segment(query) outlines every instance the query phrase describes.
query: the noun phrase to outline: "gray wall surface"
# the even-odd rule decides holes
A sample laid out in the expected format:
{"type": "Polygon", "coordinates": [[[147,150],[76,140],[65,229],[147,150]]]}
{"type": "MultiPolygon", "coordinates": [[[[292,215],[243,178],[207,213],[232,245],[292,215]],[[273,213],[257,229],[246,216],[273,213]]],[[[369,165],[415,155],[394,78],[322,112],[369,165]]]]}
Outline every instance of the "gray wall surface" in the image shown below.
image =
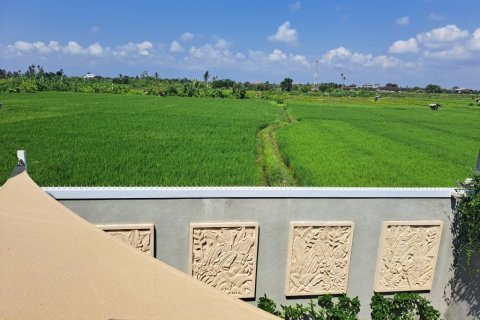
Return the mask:
{"type": "Polygon", "coordinates": [[[452,237],[449,229],[452,212],[452,200],[448,198],[274,198],[223,199],[137,199],[93,200],[60,200],[63,204],[90,222],[96,224],[129,224],[152,223],[156,229],[156,257],[181,271],[188,272],[189,228],[190,223],[213,222],[259,222],[259,232],[256,292],[256,300],[265,294],[279,304],[308,303],[309,297],[286,299],[284,292],[288,245],[289,223],[295,221],[353,221],[355,224],[348,287],[348,296],[359,296],[361,303],[361,319],[368,319],[370,315],[369,303],[373,292],[374,277],[381,231],[383,221],[412,220],[444,220],[443,231],[432,290],[424,294],[439,311],[453,319],[475,319],[475,315],[466,315],[467,309],[462,301],[456,301],[448,295],[453,291],[449,284],[453,274],[450,270],[452,262],[452,237]]]}

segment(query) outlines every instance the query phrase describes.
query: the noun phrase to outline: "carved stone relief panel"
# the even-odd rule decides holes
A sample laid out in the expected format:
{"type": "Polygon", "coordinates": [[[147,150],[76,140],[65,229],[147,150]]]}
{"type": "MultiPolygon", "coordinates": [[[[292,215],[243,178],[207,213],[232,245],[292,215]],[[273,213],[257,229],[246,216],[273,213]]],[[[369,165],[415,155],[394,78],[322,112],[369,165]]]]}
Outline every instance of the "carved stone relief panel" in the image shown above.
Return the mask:
{"type": "Polygon", "coordinates": [[[354,226],[353,222],[292,222],[290,226],[290,230],[286,280],[285,287],[285,294],[288,296],[293,296],[346,293],[347,287],[354,226]]]}
{"type": "Polygon", "coordinates": [[[140,251],[150,255],[154,256],[154,224],[131,224],[126,225],[96,225],[110,235],[134,247],[140,251]]]}
{"type": "Polygon", "coordinates": [[[376,270],[374,289],[377,292],[387,292],[406,291],[427,290],[431,290],[435,269],[437,256],[441,238],[443,221],[388,221],[383,224],[376,270]]]}
{"type": "Polygon", "coordinates": [[[256,265],[257,255],[258,227],[258,223],[214,223],[210,224],[190,224],[189,273],[197,279],[233,296],[241,298],[250,298],[255,297],[256,265]]]}

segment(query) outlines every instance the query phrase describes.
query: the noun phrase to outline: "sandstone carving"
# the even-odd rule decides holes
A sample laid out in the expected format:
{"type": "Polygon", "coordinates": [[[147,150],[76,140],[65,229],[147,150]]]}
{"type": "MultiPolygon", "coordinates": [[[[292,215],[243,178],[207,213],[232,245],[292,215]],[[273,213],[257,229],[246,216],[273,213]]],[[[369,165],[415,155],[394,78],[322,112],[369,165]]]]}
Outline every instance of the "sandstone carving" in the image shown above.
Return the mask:
{"type": "Polygon", "coordinates": [[[391,221],[384,222],[383,226],[376,271],[374,290],[378,292],[387,292],[406,291],[427,290],[431,290],[434,275],[437,256],[440,243],[443,224],[443,221],[410,221],[402,222],[391,221]]]}
{"type": "Polygon", "coordinates": [[[154,224],[142,225],[133,225],[99,225],[97,226],[106,232],[110,235],[136,248],[140,251],[150,255],[154,256],[154,224]]]}
{"type": "Polygon", "coordinates": [[[354,226],[353,222],[301,222],[297,223],[291,223],[285,292],[286,296],[292,296],[346,293],[347,288],[351,249],[353,237],[353,232],[354,226]]]}
{"type": "Polygon", "coordinates": [[[241,298],[251,298],[255,296],[256,267],[258,232],[258,223],[216,224],[191,224],[190,229],[190,274],[197,279],[214,287],[228,294],[241,298]]]}

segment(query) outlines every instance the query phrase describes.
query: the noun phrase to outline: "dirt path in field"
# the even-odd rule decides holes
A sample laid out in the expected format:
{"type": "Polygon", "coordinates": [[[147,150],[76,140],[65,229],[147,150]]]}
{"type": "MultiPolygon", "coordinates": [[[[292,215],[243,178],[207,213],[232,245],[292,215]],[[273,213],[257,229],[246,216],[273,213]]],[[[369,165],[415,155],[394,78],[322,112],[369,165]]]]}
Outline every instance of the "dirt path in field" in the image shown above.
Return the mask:
{"type": "Polygon", "coordinates": [[[277,121],[258,131],[257,136],[257,170],[260,183],[265,186],[294,186],[298,185],[292,169],[287,165],[278,143],[277,136],[277,131],[282,128],[291,124],[296,121],[288,111],[288,108],[284,105],[283,110],[285,119],[281,121],[277,121]]]}

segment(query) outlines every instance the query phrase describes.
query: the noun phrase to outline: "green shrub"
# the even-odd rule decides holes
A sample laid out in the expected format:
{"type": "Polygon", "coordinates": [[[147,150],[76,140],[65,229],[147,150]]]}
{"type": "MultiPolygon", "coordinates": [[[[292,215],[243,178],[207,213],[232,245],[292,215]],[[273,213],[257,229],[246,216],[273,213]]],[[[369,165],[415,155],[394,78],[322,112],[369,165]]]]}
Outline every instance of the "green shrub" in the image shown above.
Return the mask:
{"type": "Polygon", "coordinates": [[[237,99],[245,99],[246,97],[246,89],[244,85],[240,83],[237,83],[233,86],[232,91],[232,95],[237,99]]]}
{"type": "Polygon", "coordinates": [[[169,86],[166,91],[166,95],[170,96],[174,96],[178,95],[178,91],[176,87],[174,86],[169,86]]]}
{"type": "Polygon", "coordinates": [[[416,293],[397,293],[391,298],[387,298],[380,294],[375,293],[371,300],[370,307],[371,305],[371,320],[412,320],[416,319],[423,320],[435,320],[440,318],[440,312],[433,307],[428,300],[416,293]]]}
{"type": "Polygon", "coordinates": [[[354,320],[358,319],[358,314],[360,310],[360,302],[358,297],[350,298],[343,294],[338,297],[337,302],[333,302],[333,296],[329,294],[318,296],[316,304],[314,300],[310,300],[307,306],[301,304],[297,304],[292,306],[281,306],[282,310],[281,311],[277,310],[276,304],[265,295],[259,299],[257,306],[261,309],[275,315],[287,320],[354,320]]]}
{"type": "MultiPolygon", "coordinates": [[[[463,185],[465,193],[459,201],[455,211],[454,224],[452,227],[452,231],[454,238],[454,255],[457,263],[460,261],[466,265],[462,266],[470,270],[474,261],[474,257],[478,257],[480,254],[480,172],[476,172],[471,180],[463,185]]],[[[480,267],[478,264],[476,271],[480,273],[480,267]]]]}
{"type": "Polygon", "coordinates": [[[225,98],[226,96],[222,90],[220,89],[215,89],[214,92],[214,97],[217,98],[225,98]]]}
{"type": "Polygon", "coordinates": [[[112,84],[112,93],[117,94],[121,94],[128,93],[128,87],[124,85],[112,84]]]}
{"type": "Polygon", "coordinates": [[[19,86],[20,92],[29,93],[33,93],[37,91],[37,85],[32,80],[28,79],[23,79],[19,86]]]}
{"type": "Polygon", "coordinates": [[[257,304],[257,307],[267,312],[278,316],[280,315],[276,305],[274,301],[271,299],[269,299],[264,293],[264,296],[259,298],[259,300],[257,304]]]}

